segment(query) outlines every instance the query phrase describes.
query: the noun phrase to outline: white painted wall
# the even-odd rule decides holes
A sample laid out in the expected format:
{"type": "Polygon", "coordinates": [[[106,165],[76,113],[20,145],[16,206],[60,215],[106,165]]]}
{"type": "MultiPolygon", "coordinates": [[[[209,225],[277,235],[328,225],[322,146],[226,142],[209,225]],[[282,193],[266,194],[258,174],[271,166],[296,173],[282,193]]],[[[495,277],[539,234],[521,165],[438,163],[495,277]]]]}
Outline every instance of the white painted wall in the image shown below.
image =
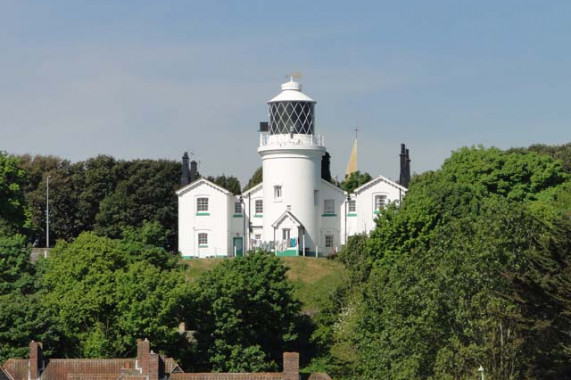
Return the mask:
{"type": "Polygon", "coordinates": [[[355,190],[351,197],[356,200],[356,216],[347,216],[347,226],[348,236],[361,233],[368,233],[376,227],[375,220],[378,214],[375,209],[374,204],[374,199],[375,195],[387,195],[387,202],[400,202],[406,193],[407,189],[392,181],[382,176],[375,178],[371,181],[355,190]]]}
{"type": "Polygon", "coordinates": [[[307,136],[294,134],[289,141],[284,140],[284,135],[277,135],[275,143],[272,140],[274,136],[269,136],[269,143],[260,147],[258,151],[262,159],[263,171],[263,189],[264,211],[263,235],[271,241],[274,233],[272,225],[290,206],[290,210],[304,226],[306,230],[305,245],[313,252],[319,238],[319,226],[318,211],[321,203],[314,201],[314,192],[321,189],[321,158],[325,151],[324,146],[314,144],[312,140],[305,140],[307,136]],[[275,186],[281,186],[282,195],[279,199],[275,197],[275,186]]]}
{"type": "Polygon", "coordinates": [[[230,231],[229,212],[234,210],[229,208],[235,198],[232,194],[204,179],[201,179],[176,192],[179,198],[178,208],[179,230],[179,250],[183,257],[204,257],[227,256],[231,251],[232,242],[229,238],[230,231]],[[197,212],[197,199],[202,197],[208,198],[208,211],[203,213],[197,212]],[[198,240],[198,233],[207,233],[208,241],[205,246],[200,246],[198,240]]]}

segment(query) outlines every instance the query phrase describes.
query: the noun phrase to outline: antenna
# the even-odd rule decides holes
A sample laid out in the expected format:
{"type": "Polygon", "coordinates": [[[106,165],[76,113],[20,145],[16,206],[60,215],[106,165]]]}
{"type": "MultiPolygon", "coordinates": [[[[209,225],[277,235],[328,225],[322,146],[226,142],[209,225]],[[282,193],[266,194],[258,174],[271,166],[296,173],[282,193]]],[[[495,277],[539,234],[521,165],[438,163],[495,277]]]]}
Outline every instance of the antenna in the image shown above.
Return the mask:
{"type": "Polygon", "coordinates": [[[358,133],[359,130],[357,126],[356,126],[354,130],[355,132],[355,139],[357,139],[358,133]]]}

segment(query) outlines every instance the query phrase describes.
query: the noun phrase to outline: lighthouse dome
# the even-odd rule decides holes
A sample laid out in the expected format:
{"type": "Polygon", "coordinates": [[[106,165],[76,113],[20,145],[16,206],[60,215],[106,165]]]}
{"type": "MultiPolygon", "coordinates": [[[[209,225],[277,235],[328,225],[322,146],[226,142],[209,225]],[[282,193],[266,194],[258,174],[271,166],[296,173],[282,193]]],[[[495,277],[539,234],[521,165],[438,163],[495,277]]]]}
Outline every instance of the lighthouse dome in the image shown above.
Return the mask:
{"type": "Polygon", "coordinates": [[[267,102],[269,105],[269,129],[271,135],[278,134],[305,134],[310,135],[314,134],[314,105],[317,102],[302,92],[302,85],[292,80],[281,85],[281,92],[276,96],[267,102]]]}

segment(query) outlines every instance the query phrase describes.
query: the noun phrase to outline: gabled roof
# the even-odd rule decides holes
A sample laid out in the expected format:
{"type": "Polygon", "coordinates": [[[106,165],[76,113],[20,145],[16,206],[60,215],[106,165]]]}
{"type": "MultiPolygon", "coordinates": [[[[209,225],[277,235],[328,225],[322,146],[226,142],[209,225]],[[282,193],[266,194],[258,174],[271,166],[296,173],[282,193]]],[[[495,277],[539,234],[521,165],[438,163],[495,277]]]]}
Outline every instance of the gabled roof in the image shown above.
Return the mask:
{"type": "Polygon", "coordinates": [[[357,188],[353,191],[354,194],[358,194],[374,186],[379,183],[383,182],[404,192],[406,192],[407,188],[381,175],[379,175],[379,176],[375,178],[363,185],[357,188]]]}
{"type": "Polygon", "coordinates": [[[330,182],[323,179],[321,179],[321,182],[327,185],[345,196],[347,196],[347,192],[339,187],[331,183],[330,182]]]}
{"type": "Polygon", "coordinates": [[[201,178],[197,180],[176,191],[176,195],[180,196],[189,191],[200,186],[205,185],[209,186],[221,192],[226,195],[233,196],[233,194],[229,191],[221,187],[205,178],[201,178]]]}
{"type": "Polygon", "coordinates": [[[2,367],[6,375],[11,379],[28,379],[28,369],[29,359],[8,359],[2,367]]]}
{"type": "Polygon", "coordinates": [[[256,185],[244,192],[242,194],[243,197],[247,197],[247,195],[258,190],[260,188],[262,188],[263,184],[263,182],[260,183],[256,185]]]}
{"type": "Polygon", "coordinates": [[[287,218],[291,219],[298,227],[302,227],[304,228],[303,224],[289,210],[286,210],[281,216],[277,218],[275,222],[272,225],[273,228],[276,228],[287,218]]]}

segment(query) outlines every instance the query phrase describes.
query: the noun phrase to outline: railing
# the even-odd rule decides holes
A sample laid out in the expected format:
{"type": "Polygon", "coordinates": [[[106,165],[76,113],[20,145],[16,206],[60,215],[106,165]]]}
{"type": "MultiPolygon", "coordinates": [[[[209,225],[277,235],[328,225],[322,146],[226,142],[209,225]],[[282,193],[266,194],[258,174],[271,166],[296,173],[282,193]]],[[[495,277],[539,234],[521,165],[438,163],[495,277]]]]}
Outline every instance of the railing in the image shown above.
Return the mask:
{"type": "Polygon", "coordinates": [[[265,131],[260,134],[260,147],[273,146],[279,147],[294,146],[299,146],[324,147],[325,145],[324,137],[319,135],[291,134],[279,134],[271,135],[265,131]]]}

